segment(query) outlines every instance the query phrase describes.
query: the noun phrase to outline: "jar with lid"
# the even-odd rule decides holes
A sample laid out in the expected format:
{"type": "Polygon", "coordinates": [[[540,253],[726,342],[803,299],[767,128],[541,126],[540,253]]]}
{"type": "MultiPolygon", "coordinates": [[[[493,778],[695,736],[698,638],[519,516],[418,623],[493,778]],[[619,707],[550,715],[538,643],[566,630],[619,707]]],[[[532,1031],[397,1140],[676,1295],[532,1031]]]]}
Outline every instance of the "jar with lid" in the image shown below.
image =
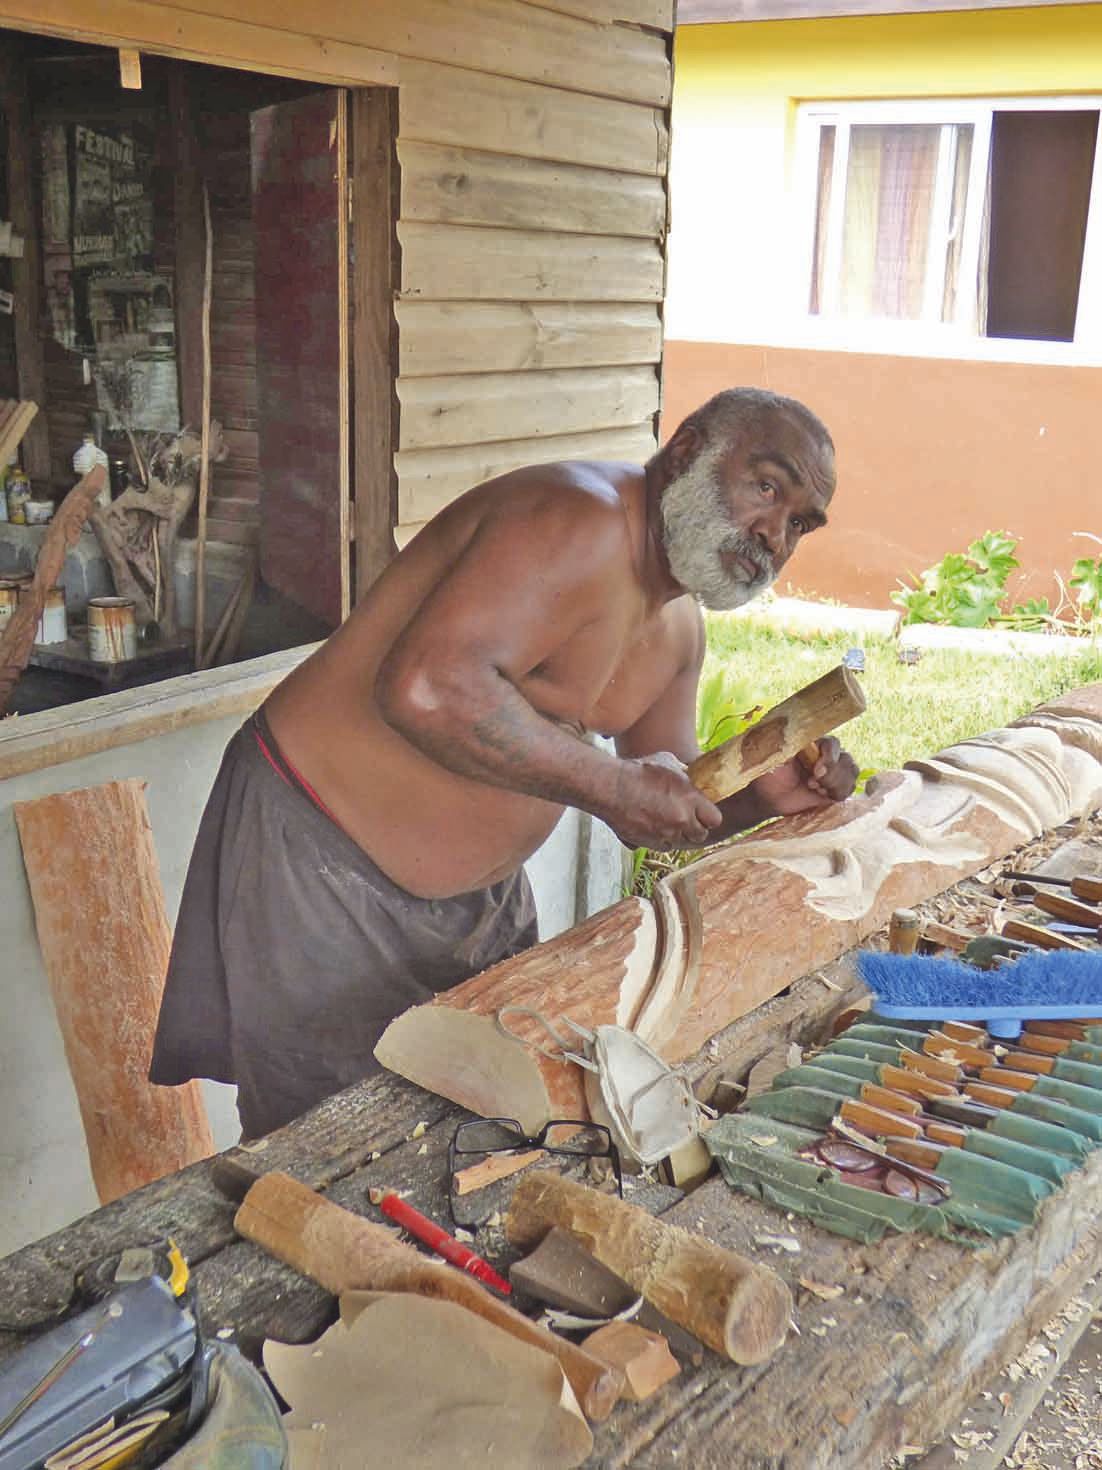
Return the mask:
{"type": "Polygon", "coordinates": [[[25,505],[32,498],[31,483],[26,474],[20,470],[14,470],[9,473],[6,488],[6,495],[9,520],[13,523],[22,525],[26,524],[25,505]]]}

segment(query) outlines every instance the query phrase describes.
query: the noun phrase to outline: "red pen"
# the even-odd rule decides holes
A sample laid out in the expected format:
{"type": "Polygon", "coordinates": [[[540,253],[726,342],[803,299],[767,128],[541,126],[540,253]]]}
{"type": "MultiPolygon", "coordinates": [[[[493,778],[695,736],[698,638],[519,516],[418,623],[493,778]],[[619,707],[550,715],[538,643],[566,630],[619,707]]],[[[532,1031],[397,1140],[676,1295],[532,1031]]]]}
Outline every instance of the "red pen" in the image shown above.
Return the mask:
{"type": "Polygon", "coordinates": [[[511,1293],[511,1284],[505,1280],[483,1259],[394,1193],[372,1188],[368,1193],[372,1203],[377,1205],[385,1215],[446,1260],[486,1284],[505,1294],[511,1293]]]}

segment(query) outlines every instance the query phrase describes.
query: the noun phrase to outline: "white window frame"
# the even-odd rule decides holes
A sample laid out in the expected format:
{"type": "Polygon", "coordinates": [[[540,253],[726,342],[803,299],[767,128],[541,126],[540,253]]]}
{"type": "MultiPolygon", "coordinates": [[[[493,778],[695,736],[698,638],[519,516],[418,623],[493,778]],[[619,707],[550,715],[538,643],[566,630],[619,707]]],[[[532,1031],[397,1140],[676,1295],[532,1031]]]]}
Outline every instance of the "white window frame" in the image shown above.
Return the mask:
{"type": "Polygon", "coordinates": [[[811,339],[808,344],[871,351],[1018,361],[1089,362],[1102,365],[1102,95],[1045,96],[801,102],[797,107],[793,185],[794,293],[799,305],[800,336],[811,339]],[[1098,111],[1099,120],[1073,343],[984,337],[978,334],[974,283],[978,272],[993,113],[1004,111],[1058,111],[1098,111]],[[944,248],[931,250],[927,266],[924,320],[858,319],[838,314],[837,301],[850,127],[865,123],[885,125],[913,123],[940,124],[943,130],[934,198],[934,229],[940,233],[944,248]],[[954,126],[972,126],[973,134],[954,320],[937,321],[949,235],[951,200],[951,141],[954,126]],[[821,129],[835,127],[835,142],[819,313],[811,313],[809,303],[814,264],[821,129]]]}

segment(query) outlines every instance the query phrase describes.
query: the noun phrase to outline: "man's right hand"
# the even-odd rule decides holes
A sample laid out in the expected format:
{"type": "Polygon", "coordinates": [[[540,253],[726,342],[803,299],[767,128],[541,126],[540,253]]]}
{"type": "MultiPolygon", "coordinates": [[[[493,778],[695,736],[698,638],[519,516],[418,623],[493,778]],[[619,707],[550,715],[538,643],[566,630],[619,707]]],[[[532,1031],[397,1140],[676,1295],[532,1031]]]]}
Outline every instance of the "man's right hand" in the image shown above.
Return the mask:
{"type": "Polygon", "coordinates": [[[640,758],[621,760],[614,801],[609,807],[597,813],[628,847],[648,847],[660,851],[699,846],[707,842],[710,833],[722,823],[723,815],[717,806],[701,793],[687,777],[683,763],[668,751],[640,758]]]}

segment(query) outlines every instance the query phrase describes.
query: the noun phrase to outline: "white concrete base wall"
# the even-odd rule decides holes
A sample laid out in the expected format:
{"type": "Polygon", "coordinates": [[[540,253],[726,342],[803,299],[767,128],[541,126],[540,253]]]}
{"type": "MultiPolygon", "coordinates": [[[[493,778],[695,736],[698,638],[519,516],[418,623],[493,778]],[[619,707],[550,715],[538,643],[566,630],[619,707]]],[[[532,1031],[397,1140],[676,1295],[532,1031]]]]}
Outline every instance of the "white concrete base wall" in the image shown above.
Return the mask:
{"type": "MultiPolygon", "coordinates": [[[[0,1256],[51,1232],[97,1207],[79,1113],[40,955],[12,804],[53,793],[136,776],[147,783],[147,797],[169,918],[174,920],[199,820],[225,746],[241,721],[236,717],[191,727],[6,780],[0,799],[0,995],[5,1020],[0,1030],[0,1256]]],[[[548,937],[621,896],[623,849],[607,829],[576,812],[568,812],[551,838],[527,865],[535,892],[542,936],[548,937]]],[[[239,1133],[233,1088],[207,1083],[205,1096],[217,1146],[232,1145],[239,1133]]]]}

